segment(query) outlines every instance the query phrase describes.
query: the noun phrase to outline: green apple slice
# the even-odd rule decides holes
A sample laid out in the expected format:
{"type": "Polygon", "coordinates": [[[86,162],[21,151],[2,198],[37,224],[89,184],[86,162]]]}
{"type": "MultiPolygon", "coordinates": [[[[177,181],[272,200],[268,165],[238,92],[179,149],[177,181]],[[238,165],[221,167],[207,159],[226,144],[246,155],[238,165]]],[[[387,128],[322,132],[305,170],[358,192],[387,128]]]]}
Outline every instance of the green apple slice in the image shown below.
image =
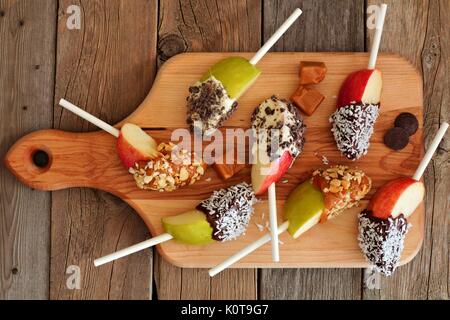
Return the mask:
{"type": "Polygon", "coordinates": [[[318,223],[319,223],[322,213],[325,208],[324,197],[321,190],[312,185],[310,181],[306,181],[293,190],[286,201],[284,212],[285,219],[289,221],[288,231],[293,238],[297,238],[302,234],[318,223]]]}
{"type": "Polygon", "coordinates": [[[187,244],[201,245],[213,242],[212,234],[213,230],[206,218],[205,214],[202,212],[197,210],[193,210],[176,216],[171,216],[162,218],[162,223],[165,231],[173,236],[175,240],[187,244]]]}
{"type": "Polygon", "coordinates": [[[201,79],[202,82],[213,76],[220,81],[227,91],[230,98],[237,100],[254,82],[259,76],[261,72],[258,68],[250,63],[247,59],[240,57],[229,57],[218,62],[213,66],[209,70],[201,79]]]}

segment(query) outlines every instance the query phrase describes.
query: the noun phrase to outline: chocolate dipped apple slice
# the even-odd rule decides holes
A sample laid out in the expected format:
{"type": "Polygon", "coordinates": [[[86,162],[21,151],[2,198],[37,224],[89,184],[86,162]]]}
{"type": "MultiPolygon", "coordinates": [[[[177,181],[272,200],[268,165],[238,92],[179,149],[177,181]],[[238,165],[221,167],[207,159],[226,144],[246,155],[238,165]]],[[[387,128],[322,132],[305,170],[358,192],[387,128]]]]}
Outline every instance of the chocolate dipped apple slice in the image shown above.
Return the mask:
{"type": "Polygon", "coordinates": [[[272,257],[273,261],[279,261],[278,236],[276,230],[278,229],[277,220],[275,185],[292,165],[294,161],[303,150],[305,126],[299,111],[288,101],[273,96],[267,99],[256,108],[252,116],[252,127],[256,142],[252,147],[253,154],[252,177],[252,185],[256,195],[260,195],[268,191],[269,195],[269,203],[270,229],[272,233],[272,257]]]}
{"type": "Polygon", "coordinates": [[[206,245],[215,241],[222,242],[233,240],[239,237],[245,233],[254,210],[253,205],[257,202],[251,186],[244,182],[240,184],[216,191],[207,199],[203,201],[194,209],[181,214],[162,218],[162,224],[165,232],[150,239],[99,258],[94,261],[94,266],[99,266],[147,248],[172,240],[184,245],[206,245]]]}
{"type": "Polygon", "coordinates": [[[364,255],[374,269],[379,272],[387,276],[392,275],[399,263],[404,246],[405,237],[410,227],[412,227],[408,222],[409,216],[414,213],[417,208],[423,200],[425,192],[424,184],[420,180],[424,171],[443,137],[449,125],[447,123],[443,123],[418,167],[413,177],[400,177],[390,181],[378,189],[372,198],[367,208],[360,213],[358,228],[359,233],[358,238],[359,245],[364,255]]]}
{"type": "Polygon", "coordinates": [[[219,61],[206,72],[201,79],[189,88],[189,95],[187,98],[187,121],[192,131],[201,133],[202,135],[209,136],[217,129],[234,113],[238,106],[238,100],[255,81],[262,72],[255,66],[275,43],[289,28],[298,18],[302,12],[298,7],[291,15],[275,32],[250,60],[240,57],[229,57],[219,61]]]}
{"type": "Polygon", "coordinates": [[[370,139],[373,133],[375,123],[378,117],[382,90],[382,76],[381,71],[375,68],[387,8],[387,4],[382,4],[377,17],[375,37],[372,47],[368,65],[368,68],[351,73],[344,82],[340,90],[337,102],[337,109],[330,118],[332,125],[332,132],[336,142],[337,147],[343,155],[349,159],[354,160],[358,159],[366,154],[370,145],[370,139]]]}

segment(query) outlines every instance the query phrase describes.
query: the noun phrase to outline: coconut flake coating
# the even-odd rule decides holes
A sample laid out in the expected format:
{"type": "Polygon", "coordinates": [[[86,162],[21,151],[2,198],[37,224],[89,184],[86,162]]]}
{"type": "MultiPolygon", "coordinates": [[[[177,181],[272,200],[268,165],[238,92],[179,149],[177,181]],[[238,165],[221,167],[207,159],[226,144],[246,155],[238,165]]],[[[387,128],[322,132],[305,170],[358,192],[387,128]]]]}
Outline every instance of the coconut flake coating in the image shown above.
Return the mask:
{"type": "Polygon", "coordinates": [[[266,149],[266,153],[270,160],[275,160],[282,156],[285,151],[289,151],[291,155],[295,158],[302,152],[305,140],[304,135],[306,127],[304,123],[301,115],[297,108],[289,101],[272,96],[271,98],[267,99],[256,108],[251,119],[257,145],[266,149]]]}
{"type": "Polygon", "coordinates": [[[203,134],[209,135],[222,125],[223,122],[229,118],[236,109],[238,104],[235,100],[231,99],[222,83],[213,76],[202,82],[198,82],[189,88],[189,95],[187,98],[188,116],[187,121],[192,131],[200,132],[203,134]]]}
{"type": "Polygon", "coordinates": [[[404,242],[405,236],[411,226],[402,214],[396,218],[389,217],[386,221],[372,216],[372,212],[368,210],[364,210],[359,216],[359,227],[358,225],[359,234],[358,239],[360,247],[366,258],[373,266],[375,270],[387,276],[392,275],[398,265],[404,246],[404,242]]]}
{"type": "Polygon", "coordinates": [[[253,206],[256,200],[252,187],[245,182],[225,189],[215,190],[212,196],[198,205],[197,209],[205,213],[208,221],[213,229],[212,239],[222,242],[235,239],[245,233],[247,227],[254,210],[253,206]]]}
{"type": "Polygon", "coordinates": [[[355,160],[366,154],[370,145],[370,139],[373,133],[375,123],[379,114],[379,105],[353,103],[336,110],[329,120],[332,125],[332,130],[337,146],[341,153],[351,160],[355,160]]]}

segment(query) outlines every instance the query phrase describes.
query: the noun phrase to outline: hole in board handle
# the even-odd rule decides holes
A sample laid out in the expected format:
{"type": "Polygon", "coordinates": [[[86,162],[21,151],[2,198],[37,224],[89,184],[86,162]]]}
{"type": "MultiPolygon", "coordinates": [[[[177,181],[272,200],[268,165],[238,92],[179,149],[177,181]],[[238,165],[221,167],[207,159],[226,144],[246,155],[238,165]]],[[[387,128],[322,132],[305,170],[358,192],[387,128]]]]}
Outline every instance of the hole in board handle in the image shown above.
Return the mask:
{"type": "Polygon", "coordinates": [[[36,166],[40,168],[44,168],[48,166],[50,159],[48,153],[42,150],[36,150],[33,154],[32,156],[33,162],[36,166]]]}
{"type": "Polygon", "coordinates": [[[52,158],[51,154],[47,148],[41,146],[37,146],[30,149],[26,154],[28,154],[28,159],[26,159],[26,163],[28,163],[27,168],[31,173],[36,174],[41,174],[46,172],[51,166],[52,162],[52,158]]]}

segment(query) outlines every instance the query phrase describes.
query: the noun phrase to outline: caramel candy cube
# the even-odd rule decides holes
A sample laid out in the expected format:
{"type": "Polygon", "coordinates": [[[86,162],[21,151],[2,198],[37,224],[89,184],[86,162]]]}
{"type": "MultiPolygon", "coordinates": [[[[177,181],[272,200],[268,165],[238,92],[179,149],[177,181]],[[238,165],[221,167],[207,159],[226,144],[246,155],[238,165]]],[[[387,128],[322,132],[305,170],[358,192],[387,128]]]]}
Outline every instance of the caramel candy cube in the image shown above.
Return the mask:
{"type": "Polygon", "coordinates": [[[327,68],[325,63],[321,62],[305,61],[300,61],[300,70],[299,74],[300,80],[300,85],[305,85],[318,84],[324,79],[327,72],[327,68]]]}
{"type": "Polygon", "coordinates": [[[295,93],[291,97],[292,102],[302,111],[307,115],[310,116],[314,113],[318,106],[322,103],[325,98],[319,91],[313,88],[303,87],[305,86],[300,86],[295,93]]]}

